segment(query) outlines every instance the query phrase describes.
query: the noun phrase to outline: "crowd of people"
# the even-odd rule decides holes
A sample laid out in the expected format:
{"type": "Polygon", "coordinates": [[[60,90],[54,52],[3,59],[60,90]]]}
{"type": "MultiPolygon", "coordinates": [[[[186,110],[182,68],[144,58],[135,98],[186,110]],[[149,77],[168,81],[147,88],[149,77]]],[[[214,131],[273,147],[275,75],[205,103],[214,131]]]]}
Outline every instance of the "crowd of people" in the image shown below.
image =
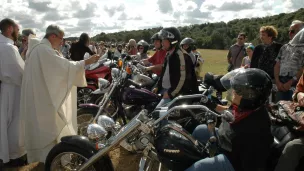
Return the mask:
{"type": "MultiPolygon", "coordinates": [[[[18,41],[19,26],[11,19],[7,18],[0,21],[0,78],[1,82],[0,101],[0,160],[6,167],[23,165],[33,162],[44,162],[49,151],[59,142],[61,137],[76,134],[77,127],[76,114],[76,87],[87,87],[85,76],[85,66],[95,63],[108,51],[113,51],[115,56],[119,57],[123,54],[133,55],[145,65],[145,70],[153,72],[159,76],[156,88],[152,89],[154,93],[162,94],[162,99],[157,106],[161,106],[169,102],[177,96],[198,93],[197,79],[203,79],[202,71],[204,60],[195,47],[195,40],[187,37],[183,39],[179,30],[175,27],[169,27],[161,29],[150,38],[156,50],[152,57],[148,55],[149,43],[143,40],[137,41],[131,38],[127,44],[107,44],[103,41],[97,42],[91,42],[88,33],[82,33],[77,42],[69,42],[64,39],[64,32],[58,25],[49,25],[42,40],[38,39],[32,29],[23,29],[22,34],[22,40],[21,45],[18,41]]],[[[210,158],[200,160],[187,170],[227,170],[246,171],[263,169],[270,151],[270,146],[273,140],[270,130],[271,125],[265,106],[274,83],[278,88],[276,101],[283,100],[293,100],[298,101],[300,105],[304,106],[303,76],[304,56],[304,23],[298,20],[294,20],[289,29],[290,42],[283,45],[274,41],[278,34],[274,26],[261,26],[260,31],[260,37],[262,44],[256,46],[246,42],[246,33],[240,33],[237,37],[237,43],[231,46],[227,56],[229,75],[225,75],[231,84],[227,89],[233,89],[232,109],[235,119],[218,130],[221,139],[223,154],[210,158]],[[236,76],[231,78],[231,74],[244,69],[236,76]],[[296,92],[291,91],[291,87],[297,85],[296,92]]],[[[281,157],[276,171],[285,170],[294,170],[300,158],[304,156],[304,148],[303,139],[297,139],[288,143],[281,157]]],[[[193,133],[193,137],[204,143],[209,134],[205,125],[200,125],[193,133]]],[[[228,109],[228,107],[214,105],[210,106],[219,112],[228,109]]]]}

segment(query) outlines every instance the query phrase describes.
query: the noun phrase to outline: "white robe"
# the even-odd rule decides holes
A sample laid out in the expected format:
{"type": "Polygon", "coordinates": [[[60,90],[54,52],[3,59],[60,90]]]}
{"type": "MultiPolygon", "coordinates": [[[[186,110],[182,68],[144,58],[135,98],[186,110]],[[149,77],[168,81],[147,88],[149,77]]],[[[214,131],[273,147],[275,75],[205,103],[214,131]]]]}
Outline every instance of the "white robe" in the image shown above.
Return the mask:
{"type": "Polygon", "coordinates": [[[0,95],[0,158],[5,163],[9,162],[10,159],[15,159],[20,157],[25,154],[24,141],[24,131],[21,124],[19,109],[20,105],[20,92],[21,88],[22,78],[24,67],[24,62],[19,53],[17,47],[13,45],[14,42],[0,34],[0,78],[1,82],[0,95]]]}
{"type": "Polygon", "coordinates": [[[77,127],[76,96],[76,86],[81,87],[86,86],[85,72],[84,67],[84,61],[74,62],[66,59],[59,55],[59,53],[52,48],[51,44],[47,39],[43,39],[38,45],[33,46],[28,55],[29,55],[26,62],[21,91],[21,106],[22,116],[25,122],[25,143],[29,162],[35,162],[37,161],[44,162],[48,153],[55,144],[59,142],[61,137],[63,136],[76,134],[77,127]]]}

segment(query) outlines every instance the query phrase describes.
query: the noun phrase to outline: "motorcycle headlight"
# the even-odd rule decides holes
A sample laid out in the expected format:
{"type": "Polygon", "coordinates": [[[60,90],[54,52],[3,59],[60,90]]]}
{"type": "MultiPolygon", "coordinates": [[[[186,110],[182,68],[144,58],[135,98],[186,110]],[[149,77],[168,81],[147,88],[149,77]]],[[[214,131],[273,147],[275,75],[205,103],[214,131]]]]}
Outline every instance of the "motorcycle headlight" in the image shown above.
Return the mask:
{"type": "Polygon", "coordinates": [[[100,115],[98,118],[98,122],[97,120],[98,125],[103,126],[101,127],[105,128],[106,131],[110,131],[114,129],[115,127],[115,123],[113,119],[109,117],[104,115],[100,115]]]}
{"type": "Polygon", "coordinates": [[[111,71],[111,75],[113,79],[117,79],[119,76],[119,69],[115,68],[112,68],[111,71]]]}
{"type": "Polygon", "coordinates": [[[101,90],[106,89],[110,84],[111,83],[107,80],[102,78],[98,78],[99,88],[101,90]]]}
{"type": "Polygon", "coordinates": [[[101,126],[97,124],[89,124],[87,130],[88,138],[93,140],[102,139],[106,137],[107,135],[107,131],[101,126]]]}

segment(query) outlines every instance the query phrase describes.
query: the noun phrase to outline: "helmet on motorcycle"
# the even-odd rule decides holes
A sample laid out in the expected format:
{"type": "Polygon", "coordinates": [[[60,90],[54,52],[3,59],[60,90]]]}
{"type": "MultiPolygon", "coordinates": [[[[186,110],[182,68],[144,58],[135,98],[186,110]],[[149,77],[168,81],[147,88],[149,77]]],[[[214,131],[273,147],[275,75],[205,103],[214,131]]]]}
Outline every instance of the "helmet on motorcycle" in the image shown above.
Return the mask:
{"type": "Polygon", "coordinates": [[[237,106],[241,109],[249,110],[251,109],[255,109],[265,104],[266,103],[271,92],[272,86],[272,82],[270,77],[267,73],[262,70],[254,68],[249,68],[247,69],[241,68],[232,71],[228,73],[221,78],[221,82],[223,86],[224,87],[228,90],[231,90],[236,94],[241,97],[240,104],[237,106]]]}
{"type": "Polygon", "coordinates": [[[148,49],[149,49],[149,45],[146,41],[142,40],[140,40],[137,44],[137,50],[139,51],[140,46],[142,46],[144,48],[143,53],[147,53],[148,49]]]}
{"type": "Polygon", "coordinates": [[[169,40],[169,41],[171,45],[170,44],[170,48],[171,50],[174,46],[178,46],[181,40],[181,34],[179,30],[175,27],[167,27],[169,28],[164,28],[158,32],[159,35],[162,40],[166,39],[169,40]]]}
{"type": "Polygon", "coordinates": [[[184,50],[186,50],[189,54],[192,50],[193,48],[193,44],[196,42],[191,38],[187,37],[185,38],[181,41],[180,45],[183,49],[183,45],[188,45],[188,48],[184,50]]]}

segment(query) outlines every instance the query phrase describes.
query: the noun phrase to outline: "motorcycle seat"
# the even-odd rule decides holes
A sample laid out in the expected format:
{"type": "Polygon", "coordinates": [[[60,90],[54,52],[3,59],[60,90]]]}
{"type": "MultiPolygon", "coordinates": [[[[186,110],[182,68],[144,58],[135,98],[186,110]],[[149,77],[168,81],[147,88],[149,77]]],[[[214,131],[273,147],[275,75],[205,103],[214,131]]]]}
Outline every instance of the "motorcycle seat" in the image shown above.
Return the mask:
{"type": "Polygon", "coordinates": [[[209,72],[208,71],[205,75],[204,80],[204,82],[206,85],[214,87],[216,91],[217,90],[219,92],[225,92],[226,90],[222,85],[220,81],[220,79],[224,76],[222,75],[214,75],[213,73],[209,72]]]}
{"type": "Polygon", "coordinates": [[[283,148],[287,143],[293,139],[294,139],[294,137],[293,135],[286,126],[272,126],[271,129],[272,134],[274,137],[274,142],[272,146],[274,148],[283,148]]]}

